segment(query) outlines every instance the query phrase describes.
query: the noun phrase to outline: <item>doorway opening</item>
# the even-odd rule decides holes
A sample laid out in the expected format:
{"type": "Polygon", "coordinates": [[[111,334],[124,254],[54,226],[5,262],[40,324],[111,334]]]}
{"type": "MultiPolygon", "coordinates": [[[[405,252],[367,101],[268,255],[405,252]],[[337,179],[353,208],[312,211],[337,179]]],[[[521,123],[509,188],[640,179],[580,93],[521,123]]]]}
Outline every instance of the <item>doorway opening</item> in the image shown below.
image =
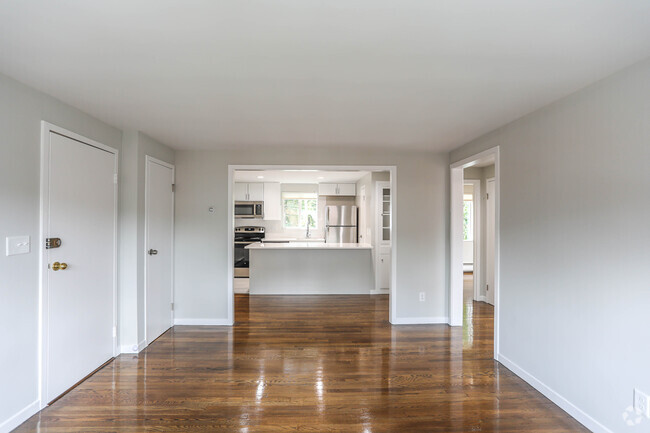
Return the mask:
{"type": "Polygon", "coordinates": [[[499,294],[498,288],[499,250],[499,148],[495,147],[451,165],[451,213],[450,236],[451,249],[450,268],[450,326],[472,327],[472,318],[476,313],[494,316],[494,358],[498,354],[499,294]]]}
{"type": "Polygon", "coordinates": [[[248,293],[254,295],[387,294],[389,299],[389,320],[395,316],[394,294],[396,286],[395,245],[395,200],[396,166],[332,166],[230,165],[229,170],[229,263],[228,289],[229,297],[228,323],[234,322],[234,294],[248,293]]]}

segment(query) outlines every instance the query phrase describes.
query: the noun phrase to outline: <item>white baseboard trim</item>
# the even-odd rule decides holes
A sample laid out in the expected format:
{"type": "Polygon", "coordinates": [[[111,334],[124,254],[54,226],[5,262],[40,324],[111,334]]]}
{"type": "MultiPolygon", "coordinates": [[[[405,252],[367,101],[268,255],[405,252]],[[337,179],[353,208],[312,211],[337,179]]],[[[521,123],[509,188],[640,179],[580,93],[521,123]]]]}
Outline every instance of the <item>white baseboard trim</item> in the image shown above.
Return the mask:
{"type": "Polygon", "coordinates": [[[515,374],[541,393],[587,428],[595,433],[613,433],[613,432],[559,394],[515,363],[500,353],[496,356],[498,361],[515,374]]]}
{"type": "Polygon", "coordinates": [[[402,325],[425,324],[448,324],[448,317],[408,317],[404,318],[394,318],[390,324],[397,325],[402,325]]]}
{"type": "Polygon", "coordinates": [[[374,289],[370,291],[370,295],[376,295],[385,294],[389,294],[391,290],[387,289],[374,289]]]}
{"type": "Polygon", "coordinates": [[[37,413],[40,409],[40,400],[36,400],[6,420],[0,423],[0,433],[7,433],[14,429],[20,425],[33,415],[37,413]]]}
{"type": "Polygon", "coordinates": [[[136,354],[142,351],[147,345],[146,340],[142,340],[138,345],[122,345],[121,348],[121,353],[126,354],[136,354]]]}
{"type": "Polygon", "coordinates": [[[198,319],[190,318],[174,318],[174,325],[180,325],[203,326],[232,326],[233,324],[227,319],[216,319],[202,318],[198,319]]]}

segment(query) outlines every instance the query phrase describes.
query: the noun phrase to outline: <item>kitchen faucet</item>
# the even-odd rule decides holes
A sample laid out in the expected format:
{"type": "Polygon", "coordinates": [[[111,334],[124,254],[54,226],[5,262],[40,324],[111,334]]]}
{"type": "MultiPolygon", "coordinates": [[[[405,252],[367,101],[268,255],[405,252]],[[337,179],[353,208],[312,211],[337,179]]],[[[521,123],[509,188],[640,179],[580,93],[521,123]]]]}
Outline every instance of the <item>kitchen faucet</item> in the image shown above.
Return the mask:
{"type": "Polygon", "coordinates": [[[311,236],[310,229],[310,225],[314,223],[314,220],[311,214],[309,214],[307,218],[306,234],[306,238],[310,238],[311,236]]]}

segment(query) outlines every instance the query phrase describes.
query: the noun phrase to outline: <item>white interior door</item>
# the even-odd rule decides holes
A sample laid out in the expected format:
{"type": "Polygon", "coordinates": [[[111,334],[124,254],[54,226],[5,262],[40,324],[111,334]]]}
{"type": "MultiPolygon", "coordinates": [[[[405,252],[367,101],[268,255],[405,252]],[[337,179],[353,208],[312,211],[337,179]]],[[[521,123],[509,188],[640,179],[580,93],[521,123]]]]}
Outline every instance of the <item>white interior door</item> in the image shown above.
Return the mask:
{"type": "Polygon", "coordinates": [[[495,287],[495,262],[494,260],[495,254],[495,183],[494,178],[487,181],[486,219],[486,301],[494,306],[495,296],[494,295],[495,287]]]}
{"type": "Polygon", "coordinates": [[[146,339],[149,344],[172,326],[172,279],[173,215],[173,196],[174,170],[172,166],[148,157],[146,163],[146,202],[145,206],[146,260],[146,339]]]}
{"type": "Polygon", "coordinates": [[[45,137],[46,166],[48,175],[44,172],[44,214],[43,233],[45,238],[61,238],[60,247],[45,250],[44,255],[47,265],[44,275],[44,353],[43,404],[51,401],[110,359],[114,356],[115,284],[116,176],[116,154],[49,131],[45,137]]]}

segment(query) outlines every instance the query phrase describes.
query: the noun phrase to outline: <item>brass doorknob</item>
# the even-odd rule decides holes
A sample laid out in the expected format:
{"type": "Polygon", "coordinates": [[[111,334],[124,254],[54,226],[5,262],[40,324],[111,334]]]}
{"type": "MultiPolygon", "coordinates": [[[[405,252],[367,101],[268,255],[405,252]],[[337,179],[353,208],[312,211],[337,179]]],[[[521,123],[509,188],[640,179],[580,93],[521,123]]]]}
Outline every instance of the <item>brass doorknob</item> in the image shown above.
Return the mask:
{"type": "Polygon", "coordinates": [[[52,266],[53,271],[63,270],[67,269],[68,265],[66,263],[62,262],[63,263],[55,262],[52,265],[52,266]]]}

